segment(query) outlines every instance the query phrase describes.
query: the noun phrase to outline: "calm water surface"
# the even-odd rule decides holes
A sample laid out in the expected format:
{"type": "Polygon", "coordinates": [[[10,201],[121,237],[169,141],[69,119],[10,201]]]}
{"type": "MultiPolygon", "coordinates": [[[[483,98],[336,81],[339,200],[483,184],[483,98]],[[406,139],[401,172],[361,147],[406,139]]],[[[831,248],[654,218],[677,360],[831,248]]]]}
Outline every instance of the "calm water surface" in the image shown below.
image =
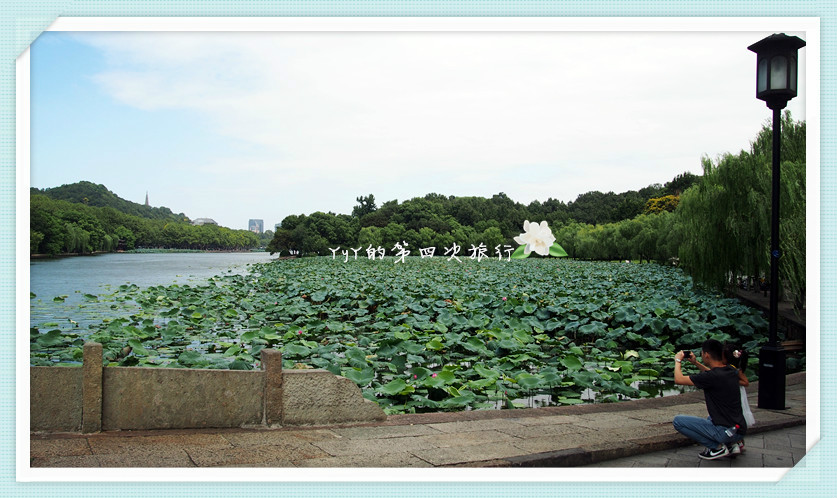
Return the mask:
{"type": "Polygon", "coordinates": [[[30,299],[30,327],[46,322],[85,321],[93,315],[99,315],[103,310],[94,303],[85,302],[84,294],[110,294],[123,284],[134,284],[140,287],[177,284],[199,285],[215,275],[247,273],[249,264],[266,262],[277,258],[266,252],[242,252],[238,253],[119,253],[45,260],[31,260],[30,265],[30,291],[37,296],[30,299]],[[53,300],[59,296],[66,296],[63,302],[53,300]]]}

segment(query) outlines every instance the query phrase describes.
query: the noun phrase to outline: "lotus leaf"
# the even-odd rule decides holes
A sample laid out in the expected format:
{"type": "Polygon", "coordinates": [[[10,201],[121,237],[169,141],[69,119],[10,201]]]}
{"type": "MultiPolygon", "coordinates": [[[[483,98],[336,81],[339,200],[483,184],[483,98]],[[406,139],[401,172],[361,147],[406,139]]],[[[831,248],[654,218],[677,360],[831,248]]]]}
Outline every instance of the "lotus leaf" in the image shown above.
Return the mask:
{"type": "Polygon", "coordinates": [[[142,343],[136,338],[128,339],[128,344],[132,349],[132,353],[147,356],[149,355],[149,351],[143,347],[142,343]]]}
{"type": "Polygon", "coordinates": [[[580,370],[583,366],[580,360],[576,356],[572,355],[567,355],[560,361],[568,370],[573,371],[580,370]]]}
{"type": "Polygon", "coordinates": [[[47,347],[56,346],[63,343],[64,339],[60,330],[55,329],[47,332],[47,333],[39,335],[36,340],[37,344],[43,347],[47,347]]]}
{"type": "Polygon", "coordinates": [[[515,380],[520,387],[527,389],[534,389],[540,387],[544,385],[544,381],[542,377],[537,376],[526,373],[520,373],[515,380]]]}
{"type": "Polygon", "coordinates": [[[342,370],[342,375],[362,387],[369,385],[374,378],[375,374],[374,369],[367,367],[362,369],[354,368],[350,368],[342,370]]]}
{"type": "Polygon", "coordinates": [[[293,358],[302,358],[306,357],[311,353],[311,349],[305,346],[298,344],[290,344],[282,347],[283,356],[293,358]]]}
{"type": "Polygon", "coordinates": [[[228,368],[231,370],[252,370],[253,368],[251,362],[241,359],[237,359],[230,363],[228,368]]]}
{"type": "Polygon", "coordinates": [[[241,347],[238,345],[232,345],[224,352],[224,356],[228,356],[227,357],[236,355],[241,351],[241,347]]]}
{"type": "Polygon", "coordinates": [[[384,385],[379,388],[380,392],[390,395],[403,395],[411,393],[415,391],[415,387],[406,383],[403,379],[394,379],[394,380],[384,385]]]}
{"type": "Polygon", "coordinates": [[[265,346],[283,350],[289,368],[299,361],[349,377],[389,413],[483,407],[490,401],[505,405],[530,392],[551,393],[554,403],[581,403],[580,392],[592,385],[598,401],[642,394],[624,384],[633,378],[648,381],[672,377],[668,359],[677,347],[696,347],[707,337],[728,338],[753,351],[766,341],[766,322],[759,312],[696,287],[679,269],[649,264],[631,265],[534,258],[508,261],[464,259],[461,264],[443,258],[409,259],[403,266],[359,259],[345,263],[327,257],[286,260],[254,266],[252,276],[224,275],[211,279],[208,285],[120,286],[118,292],[85,299],[83,307],[59,301],[31,301],[32,307],[45,306],[70,310],[30,324],[31,365],[76,362],[81,341],[101,341],[112,363],[126,344],[132,344],[140,365],[200,368],[229,368],[238,361],[254,363],[265,346]],[[561,385],[572,391],[559,394],[546,389],[561,385]],[[100,317],[81,317],[95,308],[100,317]]]}
{"type": "Polygon", "coordinates": [[[199,365],[205,365],[209,362],[205,359],[204,359],[202,354],[197,351],[191,350],[193,351],[187,351],[183,353],[179,356],[177,360],[181,365],[189,367],[196,367],[199,365]]]}
{"type": "Polygon", "coordinates": [[[442,371],[431,375],[424,378],[422,384],[427,387],[438,388],[451,383],[455,381],[456,377],[454,373],[446,370],[442,370],[442,371]]]}
{"type": "Polygon", "coordinates": [[[468,391],[463,391],[457,396],[447,398],[440,402],[439,402],[437,406],[444,409],[453,409],[451,408],[460,409],[473,404],[476,399],[476,395],[472,392],[468,391]]]}
{"type": "Polygon", "coordinates": [[[441,350],[445,347],[443,343],[437,338],[435,338],[425,344],[425,347],[429,350],[431,350],[436,351],[441,350]]]}

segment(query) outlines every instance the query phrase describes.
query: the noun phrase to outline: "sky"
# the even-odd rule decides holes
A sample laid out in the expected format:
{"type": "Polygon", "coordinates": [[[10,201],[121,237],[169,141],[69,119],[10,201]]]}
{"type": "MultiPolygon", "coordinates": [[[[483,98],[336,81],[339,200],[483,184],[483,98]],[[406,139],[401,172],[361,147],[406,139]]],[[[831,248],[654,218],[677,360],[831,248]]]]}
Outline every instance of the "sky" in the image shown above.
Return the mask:
{"type": "MultiPolygon", "coordinates": [[[[43,33],[31,46],[31,187],[48,188],[85,180],[102,184],[124,199],[164,207],[193,218],[212,218],[223,226],[246,230],[249,218],[263,219],[267,230],[289,215],[320,211],[350,214],[360,195],[374,194],[377,203],[436,194],[489,197],[502,191],[521,204],[551,198],[569,202],[586,191],[623,192],[669,181],[682,172],[701,174],[701,158],[745,151],[772,113],[755,95],[756,56],[747,47],[773,32],[50,32],[43,33]]],[[[799,96],[788,105],[794,119],[805,120],[805,51],[800,50],[799,96]]]]}

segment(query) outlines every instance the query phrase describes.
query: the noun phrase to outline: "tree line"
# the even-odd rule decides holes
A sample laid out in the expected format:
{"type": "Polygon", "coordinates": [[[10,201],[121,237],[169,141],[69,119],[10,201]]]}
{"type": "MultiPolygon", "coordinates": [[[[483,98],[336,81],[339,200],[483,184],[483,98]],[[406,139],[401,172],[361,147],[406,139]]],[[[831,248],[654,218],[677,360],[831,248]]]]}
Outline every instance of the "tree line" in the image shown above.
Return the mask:
{"type": "MultiPolygon", "coordinates": [[[[772,132],[769,121],[761,128],[749,150],[712,159],[701,157],[703,176],[683,173],[669,182],[619,194],[594,191],[579,195],[575,201],[566,203],[552,198],[524,205],[499,192],[490,198],[446,196],[434,193],[400,202],[392,199],[378,206],[373,194],[359,197],[351,215],[318,212],[288,216],[283,219],[267,249],[272,252],[288,252],[303,255],[329,255],[331,248],[383,247],[390,253],[395,244],[406,242],[410,248],[437,247],[437,253],[455,243],[466,248],[483,243],[489,250],[507,244],[517,247],[512,238],[521,233],[524,220],[537,221],[546,220],[570,257],[591,260],[632,260],[680,263],[696,280],[717,288],[733,286],[743,277],[762,278],[768,273],[769,219],[771,190],[772,132]]],[[[781,236],[782,248],[781,275],[798,308],[804,303],[805,283],[805,122],[794,121],[787,110],[782,117],[781,236]]]]}
{"type": "Polygon", "coordinates": [[[373,194],[359,197],[351,215],[318,212],[288,216],[282,220],[268,248],[272,252],[289,252],[303,255],[330,254],[329,248],[367,246],[390,248],[396,243],[407,242],[409,247],[451,247],[453,243],[466,247],[483,244],[491,250],[498,245],[514,245],[513,238],[520,234],[524,220],[546,220],[553,229],[568,226],[598,226],[643,215],[670,211],[675,209],[679,193],[698,180],[698,176],[685,172],[664,185],[655,184],[640,190],[620,193],[592,191],[581,195],[574,201],[567,203],[550,198],[543,202],[535,201],[527,205],[514,201],[501,191],[490,198],[446,196],[434,193],[400,202],[392,199],[378,206],[373,194]]]}
{"type": "Polygon", "coordinates": [[[184,214],[174,214],[168,208],[134,207],[129,202],[119,198],[102,186],[86,182],[43,191],[36,189],[30,189],[30,253],[51,255],[68,254],[81,254],[139,249],[240,250],[259,247],[259,236],[246,230],[235,230],[215,225],[193,226],[184,214]],[[80,196],[81,202],[71,202],[63,193],[73,193],[70,199],[80,196]],[[144,215],[130,214],[119,210],[126,206],[131,211],[144,215]],[[57,191],[63,199],[50,197],[57,191]],[[110,195],[99,195],[103,189],[110,195]]]}

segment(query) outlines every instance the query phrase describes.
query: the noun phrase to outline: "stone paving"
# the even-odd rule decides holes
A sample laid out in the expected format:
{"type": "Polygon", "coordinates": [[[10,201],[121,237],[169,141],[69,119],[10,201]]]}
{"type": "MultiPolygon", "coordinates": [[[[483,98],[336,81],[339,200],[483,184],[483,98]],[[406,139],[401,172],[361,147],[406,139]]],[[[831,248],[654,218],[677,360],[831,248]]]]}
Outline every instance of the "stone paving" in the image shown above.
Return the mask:
{"type": "Polygon", "coordinates": [[[628,467],[641,468],[646,467],[699,468],[794,467],[801,462],[806,450],[806,426],[802,425],[773,431],[760,433],[745,438],[745,451],[733,458],[727,457],[715,460],[704,460],[697,457],[698,452],[703,451],[703,447],[694,445],[610,460],[589,465],[588,467],[628,467]]]}
{"type": "Polygon", "coordinates": [[[700,449],[675,431],[670,423],[677,413],[706,416],[702,392],[612,404],[596,404],[530,409],[389,416],[385,422],[347,426],[137,431],[108,432],[91,434],[30,434],[30,467],[436,467],[572,467],[586,465],[648,467],[701,466],[794,466],[805,454],[805,373],[788,375],[785,411],[757,409],[757,383],[747,389],[757,424],[746,437],[747,452],[737,458],[706,462],[697,458],[700,449]]]}

